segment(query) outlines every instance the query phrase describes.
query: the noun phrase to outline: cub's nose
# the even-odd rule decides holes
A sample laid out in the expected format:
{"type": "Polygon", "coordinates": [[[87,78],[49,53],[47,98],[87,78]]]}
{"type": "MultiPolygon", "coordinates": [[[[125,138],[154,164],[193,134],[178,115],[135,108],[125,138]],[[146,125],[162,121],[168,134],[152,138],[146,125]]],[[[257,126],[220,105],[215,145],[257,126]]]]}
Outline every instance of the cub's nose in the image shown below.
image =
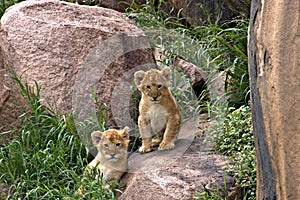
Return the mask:
{"type": "Polygon", "coordinates": [[[156,101],[157,99],[157,97],[153,97],[153,100],[156,101]]]}
{"type": "Polygon", "coordinates": [[[110,156],[113,157],[115,156],[115,153],[110,153],[110,156]]]}

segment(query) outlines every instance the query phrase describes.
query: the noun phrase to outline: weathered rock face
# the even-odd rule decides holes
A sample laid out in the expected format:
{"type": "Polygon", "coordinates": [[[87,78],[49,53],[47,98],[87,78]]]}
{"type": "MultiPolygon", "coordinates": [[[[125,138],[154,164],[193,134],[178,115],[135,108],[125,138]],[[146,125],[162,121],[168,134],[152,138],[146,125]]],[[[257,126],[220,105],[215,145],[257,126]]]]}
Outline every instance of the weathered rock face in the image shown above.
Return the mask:
{"type": "MultiPolygon", "coordinates": [[[[18,87],[17,86],[13,80],[9,77],[7,76],[9,75],[7,66],[4,64],[4,60],[1,56],[1,52],[3,52],[2,48],[0,46],[0,131],[7,131],[17,127],[20,123],[21,121],[17,116],[21,115],[23,111],[24,108],[26,108],[26,104],[24,99],[22,97],[18,87]]],[[[0,140],[0,144],[7,141],[9,138],[9,134],[7,134],[2,136],[0,140]]]]}
{"type": "Polygon", "coordinates": [[[249,38],[249,65],[252,107],[253,113],[253,123],[257,154],[257,199],[272,199],[293,200],[300,199],[300,118],[300,95],[299,88],[300,84],[299,80],[300,68],[300,1],[263,1],[259,0],[257,1],[252,1],[251,10],[249,38]]]}
{"type": "Polygon", "coordinates": [[[4,130],[8,129],[8,125],[15,121],[25,106],[24,101],[16,90],[16,85],[4,74],[10,74],[8,66],[12,66],[18,75],[22,75],[22,80],[32,84],[35,79],[42,88],[41,95],[45,104],[51,104],[58,112],[70,113],[76,109],[85,108],[94,106],[93,94],[97,94],[99,102],[110,105],[110,100],[116,86],[125,79],[129,81],[135,70],[154,63],[152,52],[143,32],[122,14],[112,10],[98,7],[90,7],[52,0],[45,1],[25,1],[8,9],[1,19],[0,40],[0,58],[2,58],[0,76],[0,127],[4,130]]]}
{"type": "Polygon", "coordinates": [[[231,187],[234,187],[234,178],[230,176],[221,168],[228,165],[229,161],[226,157],[214,154],[211,147],[202,143],[203,137],[206,133],[209,123],[202,123],[200,128],[196,121],[191,120],[182,124],[181,130],[179,134],[175,149],[167,151],[156,151],[145,154],[133,153],[129,158],[129,171],[121,181],[127,183],[127,187],[123,193],[118,199],[125,200],[130,200],[141,199],[145,200],[160,199],[166,199],[170,200],[177,199],[193,199],[197,192],[206,190],[211,191],[222,191],[226,188],[227,198],[231,187]],[[226,186],[223,184],[226,179],[226,186]]]}

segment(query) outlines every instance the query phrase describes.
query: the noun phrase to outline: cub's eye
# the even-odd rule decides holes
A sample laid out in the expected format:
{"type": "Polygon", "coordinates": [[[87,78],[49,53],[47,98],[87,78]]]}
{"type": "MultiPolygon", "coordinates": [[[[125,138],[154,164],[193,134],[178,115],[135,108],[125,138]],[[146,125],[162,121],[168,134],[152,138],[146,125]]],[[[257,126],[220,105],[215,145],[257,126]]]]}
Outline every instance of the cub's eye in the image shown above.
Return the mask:
{"type": "Polygon", "coordinates": [[[151,86],[147,85],[146,87],[149,91],[151,88],[151,86]]]}
{"type": "Polygon", "coordinates": [[[157,88],[160,89],[161,89],[162,85],[158,85],[157,88]]]}
{"type": "Polygon", "coordinates": [[[120,143],[116,143],[116,147],[119,147],[121,144],[120,143]]]}
{"type": "Polygon", "coordinates": [[[104,147],[107,148],[108,148],[108,144],[104,144],[104,147]]]}

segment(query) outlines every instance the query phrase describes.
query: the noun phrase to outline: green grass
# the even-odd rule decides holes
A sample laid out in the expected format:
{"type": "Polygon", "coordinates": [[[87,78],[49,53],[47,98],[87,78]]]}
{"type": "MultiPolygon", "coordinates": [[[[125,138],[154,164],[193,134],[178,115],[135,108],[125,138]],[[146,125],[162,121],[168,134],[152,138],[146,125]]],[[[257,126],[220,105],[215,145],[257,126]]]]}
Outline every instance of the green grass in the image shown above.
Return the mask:
{"type": "MultiPolygon", "coordinates": [[[[48,108],[41,104],[40,95],[40,87],[36,84],[34,88],[22,83],[15,73],[12,78],[18,83],[21,92],[28,104],[30,110],[22,115],[23,121],[22,126],[19,130],[15,130],[14,138],[7,144],[0,148],[0,184],[6,184],[9,188],[9,193],[7,198],[12,199],[74,199],[79,198],[75,194],[81,183],[83,171],[90,159],[89,152],[81,142],[77,134],[72,117],[67,115],[62,115],[59,117],[48,108]]],[[[90,199],[115,199],[114,191],[106,189],[102,186],[102,180],[89,180],[86,184],[88,187],[87,194],[90,199]]]]}
{"type": "Polygon", "coordinates": [[[233,164],[233,168],[225,168],[224,170],[233,175],[236,179],[236,186],[242,189],[244,193],[244,199],[255,200],[256,180],[256,159],[254,143],[254,137],[252,127],[251,114],[249,106],[242,106],[237,109],[230,107],[225,114],[221,113],[216,121],[210,129],[210,134],[215,146],[214,147],[216,151],[231,158],[233,164]]]}
{"type": "Polygon", "coordinates": [[[221,25],[212,24],[202,27],[198,27],[195,31],[199,34],[199,38],[203,41],[203,47],[206,51],[206,53],[210,56],[211,60],[215,65],[215,68],[219,71],[224,71],[226,74],[226,82],[225,89],[226,93],[229,97],[229,106],[233,106],[237,108],[248,103],[249,99],[249,81],[248,68],[247,45],[248,19],[239,18],[225,23],[221,25]]]}

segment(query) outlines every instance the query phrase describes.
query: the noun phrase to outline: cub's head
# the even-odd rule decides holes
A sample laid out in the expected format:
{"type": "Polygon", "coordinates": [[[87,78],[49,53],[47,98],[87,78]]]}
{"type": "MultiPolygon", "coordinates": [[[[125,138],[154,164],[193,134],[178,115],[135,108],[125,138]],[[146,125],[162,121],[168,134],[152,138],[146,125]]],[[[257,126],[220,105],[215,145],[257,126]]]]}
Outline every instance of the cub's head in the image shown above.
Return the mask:
{"type": "Polygon", "coordinates": [[[136,85],[141,92],[142,92],[144,97],[145,97],[150,101],[154,103],[158,103],[163,96],[171,85],[172,83],[172,75],[171,71],[169,67],[164,67],[164,68],[160,70],[152,69],[145,72],[143,71],[139,71],[135,72],[134,76],[134,80],[136,85]]]}
{"type": "Polygon", "coordinates": [[[125,157],[127,158],[127,151],[129,140],[129,136],[128,131],[129,129],[130,128],[126,127],[122,130],[110,129],[103,132],[97,131],[93,132],[91,135],[92,141],[94,146],[96,146],[98,151],[98,155],[100,153],[102,158],[103,158],[111,162],[116,162],[121,159],[125,157]]]}

